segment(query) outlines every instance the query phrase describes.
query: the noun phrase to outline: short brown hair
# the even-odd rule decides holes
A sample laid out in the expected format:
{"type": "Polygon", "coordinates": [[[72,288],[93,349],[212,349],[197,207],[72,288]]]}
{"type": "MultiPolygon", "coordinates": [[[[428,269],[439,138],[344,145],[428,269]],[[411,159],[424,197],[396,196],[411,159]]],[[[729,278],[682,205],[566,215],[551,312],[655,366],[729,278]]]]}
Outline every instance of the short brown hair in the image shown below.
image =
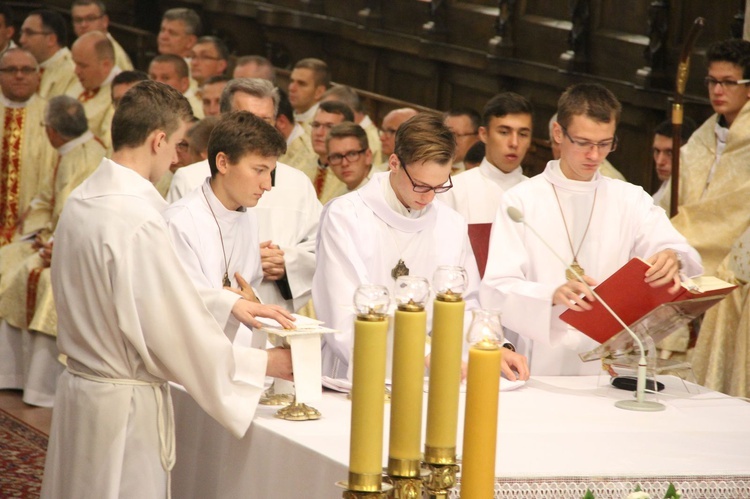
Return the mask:
{"type": "Polygon", "coordinates": [[[434,161],[440,164],[450,164],[455,156],[456,150],[456,143],[454,135],[444,123],[442,118],[438,113],[424,112],[414,116],[400,125],[396,133],[394,152],[401,161],[406,164],[428,161],[434,161]]]}
{"type": "Polygon", "coordinates": [[[608,123],[613,120],[616,126],[619,121],[622,107],[613,93],[602,85],[594,83],[583,83],[569,86],[558,100],[557,122],[563,127],[568,128],[574,116],[585,116],[599,123],[608,123]]]}
{"type": "Polygon", "coordinates": [[[336,125],[331,128],[326,137],[326,148],[331,140],[334,139],[341,139],[351,137],[355,138],[358,140],[361,149],[365,149],[369,148],[369,143],[367,135],[363,128],[359,125],[352,122],[345,121],[336,125]]]}
{"type": "Polygon", "coordinates": [[[174,54],[159,54],[154,57],[149,64],[149,68],[152,63],[168,63],[172,65],[179,78],[186,78],[190,76],[190,71],[187,63],[184,58],[181,57],[174,54]]]}
{"type": "Polygon", "coordinates": [[[264,157],[273,156],[277,157],[286,152],[286,141],[277,129],[248,111],[234,111],[222,115],[210,135],[208,146],[208,159],[212,177],[215,177],[218,171],[216,164],[216,157],[219,152],[223,152],[227,157],[230,163],[235,164],[248,154],[254,153],[264,157]]]}
{"type": "Polygon", "coordinates": [[[315,58],[305,58],[296,63],[293,69],[303,68],[312,70],[314,74],[315,85],[320,86],[322,85],[327,88],[330,83],[330,74],[328,66],[325,61],[315,58]]]}
{"type": "Polygon", "coordinates": [[[194,119],[190,103],[180,92],[165,84],[149,80],[138,83],[126,92],[115,111],[112,121],[111,132],[114,152],[124,148],[134,148],[143,145],[148,136],[155,130],[161,130],[166,133],[168,137],[178,129],[181,122],[188,122],[194,119]]]}

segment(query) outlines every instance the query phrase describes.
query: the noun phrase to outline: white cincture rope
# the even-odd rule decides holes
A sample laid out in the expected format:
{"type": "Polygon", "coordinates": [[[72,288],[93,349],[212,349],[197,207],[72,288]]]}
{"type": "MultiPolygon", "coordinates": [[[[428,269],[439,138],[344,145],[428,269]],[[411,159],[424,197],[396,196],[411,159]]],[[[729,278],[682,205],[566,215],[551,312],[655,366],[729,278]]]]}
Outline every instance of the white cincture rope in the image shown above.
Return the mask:
{"type": "Polygon", "coordinates": [[[160,443],[160,456],[162,465],[167,474],[168,497],[171,497],[171,472],[176,461],[175,450],[175,433],[174,414],[169,384],[131,379],[109,378],[78,371],[68,365],[67,370],[74,375],[95,382],[119,385],[144,386],[152,386],[157,406],[157,426],[160,443]]]}

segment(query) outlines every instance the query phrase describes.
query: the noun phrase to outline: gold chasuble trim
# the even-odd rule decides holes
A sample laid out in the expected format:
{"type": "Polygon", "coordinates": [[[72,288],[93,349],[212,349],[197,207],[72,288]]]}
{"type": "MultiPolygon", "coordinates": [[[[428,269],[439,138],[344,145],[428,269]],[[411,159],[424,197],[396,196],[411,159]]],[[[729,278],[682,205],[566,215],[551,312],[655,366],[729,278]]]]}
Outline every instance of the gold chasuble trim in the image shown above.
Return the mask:
{"type": "Polygon", "coordinates": [[[0,228],[0,245],[6,244],[12,240],[18,220],[19,200],[20,168],[21,151],[23,140],[23,134],[26,112],[26,108],[6,108],[2,140],[2,152],[0,156],[0,220],[2,224],[0,228]]]}

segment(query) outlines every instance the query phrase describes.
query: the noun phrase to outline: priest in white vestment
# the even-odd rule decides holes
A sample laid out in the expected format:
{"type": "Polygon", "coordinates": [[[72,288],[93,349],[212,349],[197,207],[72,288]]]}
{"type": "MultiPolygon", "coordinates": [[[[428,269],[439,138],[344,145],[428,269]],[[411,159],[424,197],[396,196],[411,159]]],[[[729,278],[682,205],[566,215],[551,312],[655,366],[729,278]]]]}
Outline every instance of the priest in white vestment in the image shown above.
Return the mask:
{"type": "MultiPolygon", "coordinates": [[[[364,187],[343,196],[326,205],[322,216],[317,242],[318,263],[313,281],[313,300],[318,318],[339,332],[323,336],[323,375],[338,378],[350,378],[354,319],[352,300],[357,287],[366,283],[384,285],[393,294],[395,283],[394,268],[406,266],[410,275],[431,279],[440,265],[461,266],[468,272],[468,287],[464,295],[467,311],[477,307],[479,273],[468,238],[467,225],[461,216],[434,198],[434,193],[449,190],[450,168],[456,141],[437,115],[421,114],[404,123],[397,134],[395,152],[389,158],[390,172],[376,174],[364,187]]],[[[503,371],[511,380],[517,377],[508,366],[513,366],[522,379],[526,376],[526,360],[510,350],[503,355],[503,371]]],[[[432,303],[428,302],[426,308],[429,331],[432,318],[432,303]]],[[[391,358],[389,354],[387,362],[387,372],[390,377],[391,358]]],[[[392,332],[387,339],[392,347],[392,332]]]]}
{"type": "MultiPolygon", "coordinates": [[[[209,161],[212,175],[199,187],[169,207],[164,215],[180,260],[197,287],[222,289],[230,287],[253,296],[263,278],[256,212],[250,210],[271,187],[272,173],[276,166],[276,158],[285,148],[285,141],[276,129],[247,112],[232,112],[223,116],[215,128],[208,146],[209,161]]],[[[220,309],[230,310],[238,295],[226,289],[222,300],[216,302],[218,317],[225,315],[220,309]]],[[[238,323],[226,332],[230,340],[236,337],[238,323]]],[[[263,347],[263,340],[252,346],[263,347]]],[[[243,330],[243,334],[250,336],[250,332],[243,330]]]]}
{"type": "MultiPolygon", "coordinates": [[[[112,159],[104,159],[98,170],[71,194],[57,228],[52,263],[52,280],[59,317],[58,347],[68,358],[68,368],[59,379],[41,497],[162,498],[169,497],[169,472],[174,464],[174,424],[167,380],[182,384],[197,403],[237,437],[244,435],[250,424],[267,375],[291,379],[291,355],[282,349],[261,350],[232,345],[201,297],[217,290],[197,290],[186,275],[173,246],[162,213],[167,205],[150,182],[159,178],[176,158],[176,148],[193,116],[188,102],[176,91],[160,83],[147,81],[134,86],[122,99],[115,114],[112,128],[114,151],[112,159]]],[[[257,304],[239,298],[231,312],[244,323],[256,326],[257,304]]]]}
{"type": "Polygon", "coordinates": [[[691,276],[702,273],[699,255],[671,225],[663,210],[655,206],[650,196],[638,186],[604,177],[597,170],[607,154],[616,147],[616,127],[621,107],[614,94],[598,84],[581,84],[570,87],[560,98],[558,119],[555,124],[554,138],[561,148],[561,159],[550,161],[543,173],[506,192],[493,225],[487,265],[480,292],[482,307],[500,309],[504,326],[520,335],[519,351],[528,354],[532,375],[567,375],[596,374],[602,370],[599,362],[583,363],[577,355],[595,348],[598,343],[561,321],[558,315],[568,308],[579,312],[591,307],[582,297],[592,298],[590,291],[580,282],[566,277],[566,267],[529,228],[511,220],[507,213],[509,206],[521,210],[525,219],[567,263],[574,267],[592,287],[606,278],[634,257],[641,257],[653,265],[643,278],[653,286],[679,286],[680,272],[691,276]]]}
{"type": "Polygon", "coordinates": [[[58,12],[48,9],[39,9],[31,12],[26,18],[23,23],[19,40],[20,46],[32,53],[39,64],[41,71],[41,82],[38,89],[39,96],[46,99],[59,95],[80,91],[80,85],[75,74],[75,68],[70,51],[67,47],[67,34],[66,21],[58,12]]]}
{"type": "Polygon", "coordinates": [[[0,355],[0,387],[24,389],[23,399],[26,404],[49,407],[53,405],[57,377],[62,370],[56,345],[57,321],[49,278],[49,257],[52,250],[52,235],[69,193],[94,171],[105,155],[105,148],[87,129],[87,121],[81,104],[70,96],[57,96],[50,100],[45,113],[46,133],[50,142],[57,150],[60,158],[51,177],[31,203],[19,232],[12,243],[0,248],[0,341],[3,345],[0,355]],[[16,380],[14,385],[4,383],[14,376],[16,380]]]}
{"type": "Polygon", "coordinates": [[[479,129],[479,137],[486,146],[485,157],[479,167],[454,176],[453,181],[454,187],[444,194],[440,195],[440,199],[464,216],[468,224],[493,223],[503,193],[515,185],[528,179],[523,174],[521,164],[531,144],[532,132],[532,105],[525,97],[511,92],[504,92],[490,99],[483,110],[483,124],[479,129]]]}

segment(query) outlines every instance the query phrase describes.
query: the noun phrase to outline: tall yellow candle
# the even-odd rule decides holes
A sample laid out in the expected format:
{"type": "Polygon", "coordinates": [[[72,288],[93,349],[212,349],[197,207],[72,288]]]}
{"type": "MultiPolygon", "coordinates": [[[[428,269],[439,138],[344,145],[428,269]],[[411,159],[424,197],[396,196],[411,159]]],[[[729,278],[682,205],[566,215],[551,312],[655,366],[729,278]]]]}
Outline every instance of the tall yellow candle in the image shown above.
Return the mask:
{"type": "Polygon", "coordinates": [[[496,342],[482,341],[471,347],[469,353],[462,459],[461,496],[465,498],[490,499],[494,497],[495,466],[499,394],[499,387],[501,368],[502,349],[496,342]]]}
{"type": "MultiPolygon", "coordinates": [[[[369,321],[358,319],[355,322],[355,329],[351,399],[352,405],[349,477],[350,490],[367,491],[372,490],[365,485],[361,488],[352,487],[352,482],[362,481],[361,477],[353,479],[352,474],[376,477],[380,477],[382,473],[383,433],[385,389],[386,349],[388,324],[387,320],[369,321]]],[[[375,490],[380,490],[378,486],[375,490]]]]}
{"type": "Polygon", "coordinates": [[[421,439],[425,345],[426,335],[426,313],[423,306],[407,305],[400,306],[395,313],[393,351],[389,451],[388,474],[393,476],[412,477],[419,476],[419,463],[421,459],[421,439]]]}
{"type": "Polygon", "coordinates": [[[458,294],[458,301],[446,301],[446,296],[439,296],[434,302],[432,330],[432,346],[431,353],[425,455],[425,461],[432,464],[449,464],[455,462],[455,453],[458,412],[458,404],[461,376],[461,363],[463,326],[465,303],[458,294]]]}
{"type": "Polygon", "coordinates": [[[354,491],[370,492],[381,490],[382,484],[383,429],[384,413],[386,357],[388,322],[384,313],[388,305],[388,292],[383,286],[364,285],[358,288],[355,301],[358,313],[354,326],[354,343],[352,359],[353,365],[351,399],[352,404],[351,421],[349,474],[348,489],[354,491]],[[372,302],[385,296],[385,304],[381,303],[379,308],[372,302]]]}

